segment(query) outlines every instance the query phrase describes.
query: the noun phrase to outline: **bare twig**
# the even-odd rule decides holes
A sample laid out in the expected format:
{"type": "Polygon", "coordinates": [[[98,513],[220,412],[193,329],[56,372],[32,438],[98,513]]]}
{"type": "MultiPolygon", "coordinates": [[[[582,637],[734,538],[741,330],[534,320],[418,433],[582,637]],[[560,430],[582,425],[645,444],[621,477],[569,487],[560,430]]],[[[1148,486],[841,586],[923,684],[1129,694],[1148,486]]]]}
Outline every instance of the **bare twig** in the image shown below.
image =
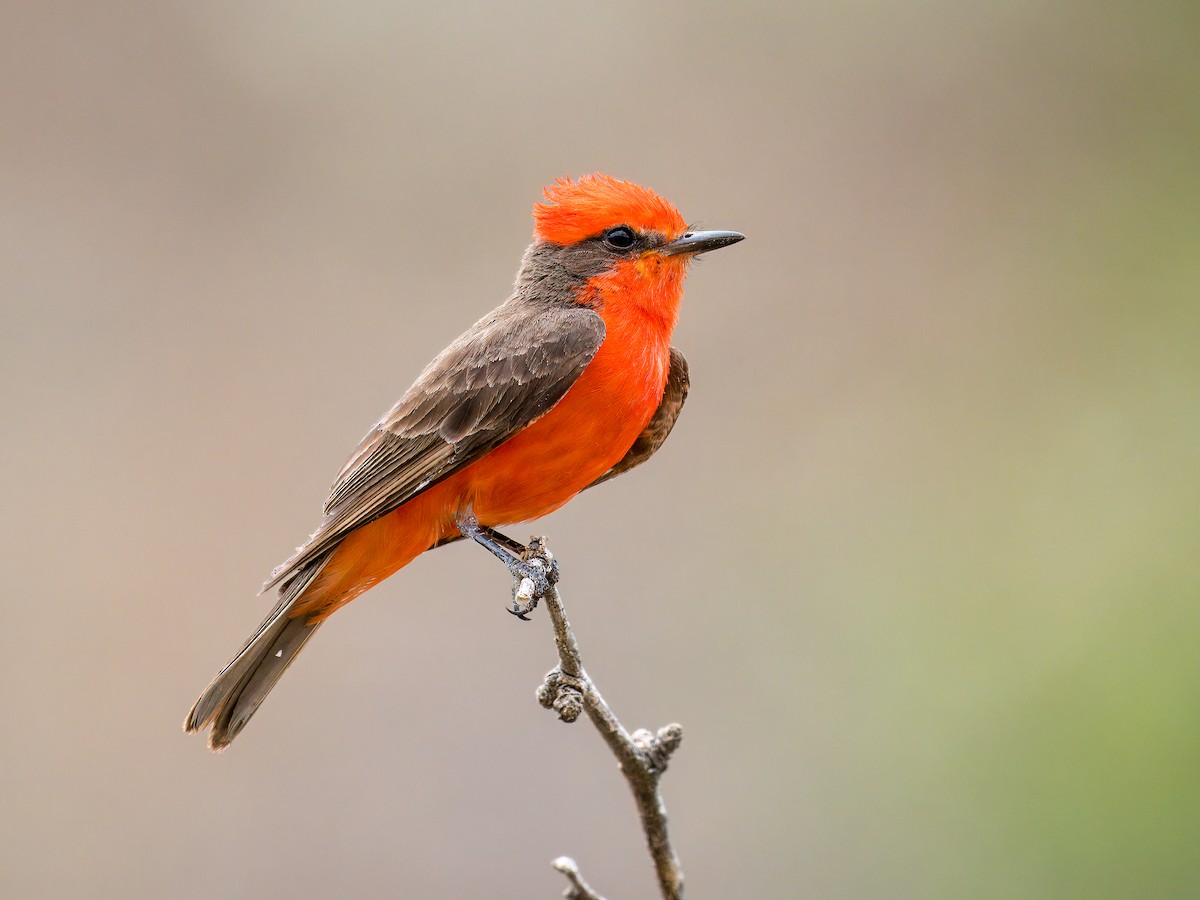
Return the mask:
{"type": "MultiPolygon", "coordinates": [[[[682,727],[672,723],[653,733],[642,728],[630,735],[614,715],[583,667],[578,646],[555,583],[552,578],[546,589],[533,599],[544,601],[553,623],[559,658],[559,665],[549,672],[538,690],[538,700],[544,707],[555,710],[564,722],[573,722],[584,710],[612,751],[632,790],[652,858],[655,865],[662,895],[667,900],[682,900],[684,894],[682,869],[671,844],[666,811],[659,789],[659,782],[671,755],[682,741],[682,727]]],[[[566,897],[592,900],[598,896],[583,882],[573,861],[561,856],[554,865],[573,881],[566,897]],[[570,862],[570,870],[563,867],[564,862],[570,862]]],[[[543,538],[533,537],[526,563],[554,570],[553,559],[543,538]]]]}
{"type": "Polygon", "coordinates": [[[576,863],[572,858],[564,856],[555,859],[552,864],[555,869],[563,873],[572,884],[564,893],[565,900],[605,900],[602,896],[596,893],[583,878],[576,863]]]}

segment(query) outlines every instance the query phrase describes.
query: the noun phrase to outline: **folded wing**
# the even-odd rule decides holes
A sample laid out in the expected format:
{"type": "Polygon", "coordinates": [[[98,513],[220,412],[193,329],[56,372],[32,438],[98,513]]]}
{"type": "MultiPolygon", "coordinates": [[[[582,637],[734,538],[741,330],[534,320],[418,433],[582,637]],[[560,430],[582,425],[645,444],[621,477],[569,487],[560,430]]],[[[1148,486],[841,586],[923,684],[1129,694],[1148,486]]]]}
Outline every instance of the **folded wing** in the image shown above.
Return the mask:
{"type": "Polygon", "coordinates": [[[560,401],[591,360],[605,338],[603,318],[591,310],[569,304],[541,304],[531,312],[528,298],[514,298],[482,319],[438,356],[386,416],[367,434],[334,482],[320,527],[297,553],[273,573],[264,590],[281,583],[340,542],[348,533],[384,515],[483,456],[546,413],[560,401]]]}

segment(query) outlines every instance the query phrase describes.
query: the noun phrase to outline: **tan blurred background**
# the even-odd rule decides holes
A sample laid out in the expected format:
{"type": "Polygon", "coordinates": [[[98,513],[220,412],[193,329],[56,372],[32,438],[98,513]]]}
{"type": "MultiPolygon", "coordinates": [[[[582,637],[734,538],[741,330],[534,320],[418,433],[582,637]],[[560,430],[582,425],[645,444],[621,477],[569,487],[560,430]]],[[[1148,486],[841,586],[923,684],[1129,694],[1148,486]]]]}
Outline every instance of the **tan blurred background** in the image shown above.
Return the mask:
{"type": "Polygon", "coordinates": [[[547,863],[568,852],[608,897],[651,896],[651,872],[623,782],[592,729],[559,725],[532,697],[554,654],[547,619],[520,626],[503,613],[508,578],[478,547],[432,553],[340,614],[303,656],[231,751],[215,757],[179,730],[187,706],[270,605],[256,586],[314,526],[328,483],[361,434],[447,341],[507,295],[542,183],[598,169],[654,186],[705,226],[743,229],[748,241],[705,260],[691,276],[677,341],[692,362],[693,393],[676,433],[653,463],[545,519],[589,668],[629,727],[682,721],[687,736],[664,785],[692,897],[1183,897],[1200,895],[1200,399],[1200,72],[1196,4],[867,3],[716,4],[8,3],[0,15],[0,267],[5,585],[0,643],[0,895],[7,897],[558,897],[565,884],[547,863]]]}

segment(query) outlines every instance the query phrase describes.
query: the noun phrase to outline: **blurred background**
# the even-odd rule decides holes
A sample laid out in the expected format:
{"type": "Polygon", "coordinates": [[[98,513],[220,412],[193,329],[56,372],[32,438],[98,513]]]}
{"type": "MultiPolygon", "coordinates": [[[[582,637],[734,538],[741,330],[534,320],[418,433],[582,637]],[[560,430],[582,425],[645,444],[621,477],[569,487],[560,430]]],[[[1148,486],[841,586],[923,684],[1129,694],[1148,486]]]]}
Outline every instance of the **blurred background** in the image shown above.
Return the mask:
{"type": "Polygon", "coordinates": [[[0,893],[7,897],[557,897],[566,884],[548,863],[565,852],[607,897],[652,896],[653,875],[624,782],[591,726],[565,727],[535,704],[534,689],[555,660],[548,619],[518,625],[504,611],[510,581],[484,551],[462,544],[428,555],[339,614],[305,653],[231,751],[215,757],[179,727],[188,706],[271,605],[257,585],[315,527],[328,484],[358,439],[444,344],[505,297],[531,230],[529,209],[552,177],[601,170],[655,187],[703,226],[744,230],[747,240],[693,270],[676,341],[691,361],[693,392],[674,436],[651,463],[518,534],[549,533],[588,668],[629,728],[681,721],[687,737],[663,784],[691,897],[1180,897],[1200,895],[1200,351],[1200,19],[1195,4],[892,3],[438,4],[300,2],[166,4],[144,2],[7,4],[0,16],[0,271],[5,585],[0,632],[0,893]]]}

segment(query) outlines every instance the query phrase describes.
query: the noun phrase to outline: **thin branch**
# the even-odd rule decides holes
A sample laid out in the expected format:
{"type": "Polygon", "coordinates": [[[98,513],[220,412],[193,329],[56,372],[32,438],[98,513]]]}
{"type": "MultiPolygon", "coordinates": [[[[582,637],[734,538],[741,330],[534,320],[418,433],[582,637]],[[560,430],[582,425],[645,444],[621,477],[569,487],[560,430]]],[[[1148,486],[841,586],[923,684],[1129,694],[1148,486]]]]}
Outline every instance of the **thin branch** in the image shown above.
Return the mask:
{"type": "MultiPolygon", "coordinates": [[[[578,646],[556,585],[557,569],[543,538],[533,537],[525,563],[552,573],[546,588],[535,596],[545,603],[553,624],[559,659],[559,665],[549,672],[538,691],[539,702],[546,708],[555,710],[563,721],[573,722],[584,710],[616,757],[633,793],[651,856],[655,865],[662,895],[667,900],[682,900],[684,894],[682,869],[671,844],[666,811],[659,788],[659,782],[671,755],[682,741],[682,727],[672,723],[653,733],[641,728],[631,735],[626,731],[603,698],[583,667],[578,646]]],[[[518,594],[527,593],[532,583],[530,579],[519,579],[518,594]]],[[[595,893],[567,893],[568,897],[593,898],[595,893]]],[[[581,890],[572,877],[573,891],[581,890]]]]}
{"type": "Polygon", "coordinates": [[[555,859],[552,864],[555,869],[563,873],[572,884],[564,894],[565,900],[604,900],[604,898],[593,890],[583,878],[573,858],[563,856],[555,859]]]}

